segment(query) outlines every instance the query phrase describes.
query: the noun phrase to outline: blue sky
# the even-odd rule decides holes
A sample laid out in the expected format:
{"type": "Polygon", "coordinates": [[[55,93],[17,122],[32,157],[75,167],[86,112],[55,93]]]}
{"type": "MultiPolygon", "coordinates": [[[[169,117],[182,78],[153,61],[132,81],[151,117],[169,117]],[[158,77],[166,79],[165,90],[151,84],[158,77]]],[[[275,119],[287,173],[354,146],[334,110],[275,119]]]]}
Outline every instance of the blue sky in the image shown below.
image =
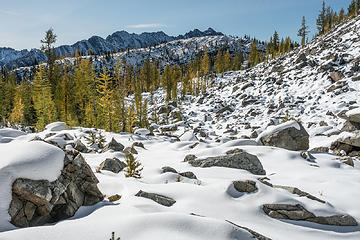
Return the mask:
{"type": "MultiPolygon", "coordinates": [[[[27,0],[0,0],[0,46],[20,49],[29,48],[38,48],[45,31],[52,26],[59,39],[55,45],[71,44],[79,40],[86,39],[94,35],[104,37],[118,30],[124,30],[137,33],[161,30],[170,35],[179,35],[195,28],[202,30],[211,27],[226,34],[241,36],[245,34],[264,40],[268,39],[276,29],[281,36],[289,36],[298,40],[297,31],[300,25],[302,16],[305,16],[313,36],[316,30],[315,21],[323,0],[179,0],[109,0],[103,1],[87,0],[64,0],[60,1],[38,0],[31,1],[27,0]]],[[[342,7],[346,10],[351,0],[326,0],[327,4],[337,11],[342,7]]]]}

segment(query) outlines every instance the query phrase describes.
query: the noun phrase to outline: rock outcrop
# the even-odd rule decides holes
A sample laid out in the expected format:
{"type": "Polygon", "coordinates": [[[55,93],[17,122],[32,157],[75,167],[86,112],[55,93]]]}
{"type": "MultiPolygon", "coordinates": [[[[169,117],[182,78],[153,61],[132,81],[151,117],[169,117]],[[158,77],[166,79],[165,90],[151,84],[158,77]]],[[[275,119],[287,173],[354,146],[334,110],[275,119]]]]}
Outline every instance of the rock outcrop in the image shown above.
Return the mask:
{"type": "Polygon", "coordinates": [[[123,145],[115,140],[113,137],[109,143],[105,145],[104,149],[101,151],[104,152],[111,150],[116,151],[120,151],[120,152],[124,150],[124,145],[123,145]]]}
{"type": "Polygon", "coordinates": [[[260,135],[260,141],[266,146],[272,146],[296,151],[301,150],[307,150],[309,147],[309,135],[302,125],[300,123],[293,121],[288,122],[275,127],[274,129],[264,133],[260,135]]]}
{"type": "Polygon", "coordinates": [[[61,174],[56,181],[52,182],[45,180],[38,181],[19,178],[13,183],[12,190],[12,199],[8,211],[11,218],[11,223],[18,227],[38,226],[59,221],[73,216],[81,206],[86,206],[93,205],[103,200],[103,195],[99,190],[97,186],[98,180],[87,163],[85,161],[81,154],[76,151],[66,151],[64,162],[64,166],[61,174]]]}
{"type": "Polygon", "coordinates": [[[100,164],[99,168],[100,172],[101,170],[105,170],[110,171],[114,173],[118,173],[123,170],[126,166],[126,163],[123,162],[116,158],[111,158],[113,159],[108,158],[100,164]]]}
{"type": "Polygon", "coordinates": [[[266,173],[259,159],[254,155],[250,154],[246,152],[240,152],[233,154],[229,154],[225,156],[210,157],[203,159],[196,159],[187,161],[193,166],[205,168],[210,167],[223,167],[241,169],[246,170],[254,174],[259,175],[265,175],[266,173]]]}
{"type": "Polygon", "coordinates": [[[156,202],[161,205],[168,207],[169,207],[176,203],[176,201],[174,199],[161,195],[153,193],[148,193],[141,190],[134,196],[140,197],[147,198],[152,200],[156,202]]]}
{"type": "Polygon", "coordinates": [[[302,205],[298,204],[294,205],[288,204],[264,204],[263,207],[263,211],[269,216],[273,218],[280,219],[285,219],[299,221],[307,221],[325,225],[346,226],[357,226],[358,224],[354,218],[348,215],[343,215],[321,216],[317,216],[305,209],[302,205]]]}

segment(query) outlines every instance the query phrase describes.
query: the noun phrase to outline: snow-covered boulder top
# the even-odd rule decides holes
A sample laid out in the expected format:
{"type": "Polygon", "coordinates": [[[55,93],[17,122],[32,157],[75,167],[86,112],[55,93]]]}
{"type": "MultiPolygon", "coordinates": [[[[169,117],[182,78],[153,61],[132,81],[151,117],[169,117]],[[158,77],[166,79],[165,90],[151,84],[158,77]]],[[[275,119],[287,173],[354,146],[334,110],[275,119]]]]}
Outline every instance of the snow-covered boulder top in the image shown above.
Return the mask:
{"type": "Polygon", "coordinates": [[[0,143],[6,143],[10,142],[14,139],[20,136],[25,135],[27,134],[23,132],[15,129],[7,128],[3,128],[5,129],[0,129],[0,143]]]}
{"type": "Polygon", "coordinates": [[[360,107],[358,108],[357,108],[350,110],[345,113],[346,119],[350,121],[360,123],[360,107]]]}
{"type": "Polygon", "coordinates": [[[12,185],[15,180],[19,178],[23,178],[35,180],[42,180],[55,181],[60,174],[64,164],[64,158],[65,154],[61,149],[41,141],[26,142],[24,141],[15,141],[4,144],[0,144],[0,154],[1,158],[0,165],[0,230],[9,229],[10,223],[9,224],[10,218],[8,211],[9,206],[12,197],[11,192],[12,185]]]}
{"type": "Polygon", "coordinates": [[[307,150],[309,147],[309,135],[301,124],[295,121],[290,121],[283,123],[276,126],[271,126],[263,132],[258,136],[257,141],[267,146],[273,146],[283,148],[290,150],[307,150]]]}
{"type": "Polygon", "coordinates": [[[68,127],[66,123],[62,122],[53,122],[55,123],[48,124],[45,128],[46,130],[51,131],[62,131],[67,129],[68,127]]]}
{"type": "Polygon", "coordinates": [[[143,128],[142,128],[135,130],[135,132],[134,133],[138,135],[145,136],[149,134],[150,134],[150,130],[143,128]]]}

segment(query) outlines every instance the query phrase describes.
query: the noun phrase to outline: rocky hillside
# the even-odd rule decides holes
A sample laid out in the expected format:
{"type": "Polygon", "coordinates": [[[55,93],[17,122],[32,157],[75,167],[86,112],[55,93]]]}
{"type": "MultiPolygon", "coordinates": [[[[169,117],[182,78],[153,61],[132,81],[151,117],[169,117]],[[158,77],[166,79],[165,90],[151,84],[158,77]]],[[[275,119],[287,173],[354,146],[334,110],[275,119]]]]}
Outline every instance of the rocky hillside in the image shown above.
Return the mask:
{"type": "MultiPolygon", "coordinates": [[[[137,34],[131,34],[125,31],[119,31],[110,35],[105,39],[98,36],[94,36],[86,40],[79,41],[72,45],[64,45],[60,46],[55,49],[58,57],[65,56],[73,56],[77,49],[81,55],[88,55],[89,52],[100,55],[104,53],[113,52],[117,52],[130,49],[153,46],[173,41],[177,39],[186,39],[196,37],[223,35],[222,33],[214,31],[214,30],[210,28],[202,32],[197,29],[189,32],[184,35],[180,35],[176,37],[170,36],[161,31],[157,32],[137,34]]],[[[17,67],[23,67],[32,65],[46,60],[46,56],[38,49],[32,49],[31,51],[25,50],[18,51],[11,48],[0,48],[0,66],[4,66],[10,69],[17,67]]]]}
{"type": "MultiPolygon", "coordinates": [[[[357,29],[360,24],[359,17],[339,26],[327,34],[317,38],[307,45],[268,63],[263,63],[251,69],[244,71],[226,73],[221,77],[214,79],[214,87],[208,89],[206,93],[196,98],[188,96],[181,106],[185,121],[191,128],[199,130],[203,128],[205,138],[198,135],[200,139],[219,139],[226,136],[255,138],[269,126],[281,123],[284,119],[288,120],[295,119],[301,122],[311,136],[310,147],[329,147],[332,142],[344,135],[347,129],[358,130],[360,125],[346,122],[347,117],[344,113],[352,109],[360,107],[360,41],[357,29]]],[[[180,110],[170,105],[169,109],[175,112],[180,110]]],[[[161,105],[162,92],[159,92],[159,105],[161,105]]],[[[177,116],[174,112],[169,114],[173,116],[177,116]]]]}

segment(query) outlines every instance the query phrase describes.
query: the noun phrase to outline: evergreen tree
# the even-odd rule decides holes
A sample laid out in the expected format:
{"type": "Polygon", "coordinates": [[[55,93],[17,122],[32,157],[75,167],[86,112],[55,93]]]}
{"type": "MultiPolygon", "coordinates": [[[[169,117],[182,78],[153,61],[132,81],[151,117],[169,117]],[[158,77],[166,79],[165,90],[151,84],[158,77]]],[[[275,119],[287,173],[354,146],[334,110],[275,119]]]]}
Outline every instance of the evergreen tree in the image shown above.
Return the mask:
{"type": "Polygon", "coordinates": [[[216,57],[215,66],[215,70],[218,74],[223,72],[223,56],[221,50],[219,49],[216,57]]]}
{"type": "Polygon", "coordinates": [[[308,34],[308,30],[307,32],[308,26],[306,26],[306,21],[305,16],[303,16],[302,21],[301,27],[298,31],[298,36],[301,37],[301,45],[304,46],[305,44],[306,38],[308,34]]]}
{"type": "Polygon", "coordinates": [[[52,98],[51,87],[46,73],[43,65],[41,65],[36,73],[33,83],[34,90],[33,95],[34,108],[36,111],[37,117],[36,128],[41,131],[46,125],[54,121],[56,112],[55,105],[52,98]]]}
{"type": "Polygon", "coordinates": [[[324,33],[325,31],[326,19],[325,21],[326,13],[326,9],[325,0],[323,0],[322,7],[322,8],[318,16],[316,23],[319,34],[320,35],[324,33]]]}
{"type": "Polygon", "coordinates": [[[48,81],[49,81],[51,85],[52,93],[54,94],[57,82],[56,81],[57,79],[54,73],[55,62],[56,58],[56,52],[54,48],[54,45],[56,41],[57,36],[54,34],[54,30],[51,28],[45,32],[45,36],[43,40],[41,40],[41,45],[42,43],[41,49],[45,54],[47,57],[47,67],[48,81]]]}
{"type": "Polygon", "coordinates": [[[105,118],[105,129],[108,131],[112,131],[112,118],[114,111],[114,107],[113,90],[111,87],[111,81],[112,79],[108,70],[104,67],[103,68],[103,72],[98,74],[100,75],[97,78],[97,90],[100,95],[99,100],[99,104],[101,108],[103,114],[105,118]]]}
{"type": "Polygon", "coordinates": [[[14,107],[10,115],[10,119],[9,117],[10,122],[15,123],[23,123],[24,117],[24,105],[22,99],[21,87],[19,85],[16,89],[16,91],[14,101],[14,107]]]}
{"type": "Polygon", "coordinates": [[[131,154],[127,154],[126,157],[126,164],[127,166],[125,170],[125,177],[141,178],[141,172],[143,169],[143,168],[140,162],[131,154]]]}

